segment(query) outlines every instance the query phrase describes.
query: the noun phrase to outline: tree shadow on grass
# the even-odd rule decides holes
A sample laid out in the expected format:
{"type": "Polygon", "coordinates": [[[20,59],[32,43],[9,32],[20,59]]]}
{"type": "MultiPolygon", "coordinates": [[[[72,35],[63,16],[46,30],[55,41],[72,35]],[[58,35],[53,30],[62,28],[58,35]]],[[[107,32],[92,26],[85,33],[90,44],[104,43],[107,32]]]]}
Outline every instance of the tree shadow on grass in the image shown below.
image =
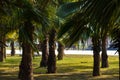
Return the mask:
{"type": "Polygon", "coordinates": [[[102,72],[102,74],[112,75],[115,74],[119,74],[119,68],[113,68],[111,69],[107,69],[107,70],[102,72]]]}
{"type": "Polygon", "coordinates": [[[118,80],[120,79],[116,76],[104,75],[103,75],[95,77],[92,76],[91,72],[87,71],[88,72],[74,73],[63,73],[49,74],[45,74],[47,75],[42,74],[38,76],[35,77],[35,80],[118,80]]]}
{"type": "MultiPolygon", "coordinates": [[[[57,66],[57,73],[66,73],[75,72],[79,72],[85,70],[90,70],[88,71],[92,70],[93,67],[91,66],[86,66],[82,65],[76,66],[65,66],[67,65],[63,66],[63,63],[62,66],[57,66]]],[[[47,68],[35,68],[34,71],[35,74],[39,74],[43,73],[43,74],[47,72],[47,68]]]]}
{"type": "Polygon", "coordinates": [[[62,73],[67,72],[65,73],[73,72],[79,70],[77,71],[81,70],[85,69],[83,70],[88,69],[92,69],[92,66],[86,66],[80,65],[78,66],[68,66],[62,67],[58,67],[57,72],[62,73]]]}
{"type": "MultiPolygon", "coordinates": [[[[59,73],[61,72],[54,74],[35,74],[37,73],[34,74],[35,78],[35,80],[119,80],[119,78],[118,69],[116,68],[112,68],[114,69],[109,69],[105,71],[102,71],[102,75],[97,77],[92,77],[92,71],[86,71],[76,72],[67,71],[69,72],[59,73]]],[[[18,72],[15,71],[15,72],[12,71],[11,73],[7,73],[3,70],[0,70],[0,80],[18,80],[17,76],[18,72]]],[[[77,68],[80,69],[78,68],[82,66],[77,66],[75,67],[74,65],[74,67],[73,71],[74,71],[75,68],[77,68]]],[[[84,66],[81,67],[85,67],[87,69],[88,67],[87,65],[86,67],[84,66]]],[[[89,68],[91,68],[90,66],[89,68]]]]}
{"type": "Polygon", "coordinates": [[[13,76],[0,76],[0,80],[20,80],[16,77],[18,76],[11,75],[13,76]]]}
{"type": "Polygon", "coordinates": [[[89,77],[90,76],[83,73],[57,73],[55,74],[50,74],[42,75],[35,77],[35,80],[87,80],[89,77]]]}
{"type": "Polygon", "coordinates": [[[34,74],[38,76],[35,77],[35,80],[119,80],[119,69],[117,68],[109,69],[108,67],[107,69],[103,71],[102,69],[101,72],[102,73],[101,76],[93,77],[92,74],[92,68],[94,67],[90,66],[86,66],[80,65],[78,66],[68,66],[70,67],[66,66],[58,67],[57,72],[59,73],[53,74],[36,74],[36,73],[34,74]],[[76,71],[76,70],[80,70],[81,71],[76,71]]]}
{"type": "Polygon", "coordinates": [[[17,75],[18,75],[18,71],[12,71],[11,69],[11,72],[6,72],[6,70],[0,70],[0,80],[18,80],[17,75]]]}
{"type": "Polygon", "coordinates": [[[106,71],[102,71],[103,76],[104,75],[107,75],[117,78],[113,80],[119,80],[120,76],[119,68],[113,68],[111,69],[107,69],[106,71]]]}

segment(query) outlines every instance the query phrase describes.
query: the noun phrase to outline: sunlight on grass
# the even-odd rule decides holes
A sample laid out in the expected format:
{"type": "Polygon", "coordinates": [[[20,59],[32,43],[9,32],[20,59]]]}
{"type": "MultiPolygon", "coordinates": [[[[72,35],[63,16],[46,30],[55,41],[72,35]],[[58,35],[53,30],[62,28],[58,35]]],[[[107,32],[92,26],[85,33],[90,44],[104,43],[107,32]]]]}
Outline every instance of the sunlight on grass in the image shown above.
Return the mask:
{"type": "MultiPolygon", "coordinates": [[[[38,56],[33,59],[33,63],[34,73],[35,80],[119,80],[119,60],[118,56],[109,56],[109,68],[101,68],[101,76],[97,77],[92,77],[93,60],[93,57],[92,56],[82,55],[65,55],[63,60],[58,61],[57,59],[57,73],[53,74],[46,74],[47,70],[47,68],[39,68],[39,64],[41,59],[41,55],[40,57],[38,56]]],[[[12,57],[8,56],[5,62],[1,63],[0,61],[0,80],[18,80],[17,77],[19,69],[19,65],[21,58],[22,57],[18,56],[12,57]]]]}

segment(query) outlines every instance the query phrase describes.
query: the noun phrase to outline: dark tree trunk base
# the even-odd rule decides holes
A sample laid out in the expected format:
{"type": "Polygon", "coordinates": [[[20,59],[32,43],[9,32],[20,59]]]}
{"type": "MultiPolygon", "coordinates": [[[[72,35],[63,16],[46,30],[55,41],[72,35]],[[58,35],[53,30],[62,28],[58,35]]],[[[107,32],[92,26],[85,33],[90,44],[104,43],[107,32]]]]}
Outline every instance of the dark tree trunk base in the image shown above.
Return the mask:
{"type": "Polygon", "coordinates": [[[14,41],[12,41],[11,44],[11,56],[15,56],[15,50],[14,45],[14,41]]]}
{"type": "Polygon", "coordinates": [[[100,76],[100,55],[98,54],[94,54],[94,63],[93,72],[93,76],[100,76]]]}
{"type": "Polygon", "coordinates": [[[64,45],[60,42],[58,42],[58,57],[57,55],[58,59],[59,60],[63,60],[64,50],[64,45]]]}
{"type": "Polygon", "coordinates": [[[47,73],[56,73],[56,56],[54,54],[54,56],[50,54],[49,53],[48,62],[48,69],[47,67],[48,71],[47,73]]]}
{"type": "Polygon", "coordinates": [[[108,56],[107,55],[103,55],[102,58],[102,63],[101,68],[108,68],[109,67],[108,62],[108,56]]]}
{"type": "Polygon", "coordinates": [[[47,67],[47,61],[44,60],[40,62],[40,67],[47,67]]]}

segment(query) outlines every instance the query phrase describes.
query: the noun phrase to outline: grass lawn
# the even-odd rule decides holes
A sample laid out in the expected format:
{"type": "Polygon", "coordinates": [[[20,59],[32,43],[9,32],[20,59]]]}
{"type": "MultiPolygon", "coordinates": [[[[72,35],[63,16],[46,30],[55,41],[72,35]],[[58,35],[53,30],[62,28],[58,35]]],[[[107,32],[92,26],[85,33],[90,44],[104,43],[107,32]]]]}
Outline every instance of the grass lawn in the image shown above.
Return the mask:
{"type": "MultiPolygon", "coordinates": [[[[101,76],[97,77],[92,77],[93,60],[93,57],[92,56],[80,55],[66,55],[65,54],[64,59],[65,60],[57,61],[57,73],[53,74],[46,74],[46,68],[39,68],[39,65],[41,57],[35,57],[35,59],[33,61],[34,70],[34,74],[35,80],[119,80],[119,60],[118,56],[109,56],[109,68],[101,68],[101,76]]],[[[8,56],[5,62],[1,63],[0,64],[0,80],[18,80],[17,78],[19,67],[19,65],[21,57],[19,56],[12,57],[8,56]]]]}

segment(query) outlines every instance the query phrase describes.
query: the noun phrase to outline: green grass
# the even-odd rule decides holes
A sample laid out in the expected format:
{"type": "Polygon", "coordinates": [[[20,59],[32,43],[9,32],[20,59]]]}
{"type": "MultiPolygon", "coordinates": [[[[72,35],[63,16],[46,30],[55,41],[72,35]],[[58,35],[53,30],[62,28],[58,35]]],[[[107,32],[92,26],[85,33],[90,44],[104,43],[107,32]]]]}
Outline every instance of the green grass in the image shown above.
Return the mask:
{"type": "MultiPolygon", "coordinates": [[[[119,60],[118,56],[109,56],[109,68],[101,68],[101,76],[97,77],[92,77],[93,60],[93,57],[92,56],[78,55],[65,55],[63,60],[57,61],[57,73],[53,74],[46,74],[46,68],[38,68],[39,66],[40,61],[41,57],[35,57],[35,59],[33,61],[34,74],[35,80],[119,80],[119,60]]],[[[4,61],[6,62],[0,63],[0,80],[18,80],[17,77],[19,69],[19,65],[21,57],[19,56],[12,57],[8,56],[6,60],[4,61]]]]}

